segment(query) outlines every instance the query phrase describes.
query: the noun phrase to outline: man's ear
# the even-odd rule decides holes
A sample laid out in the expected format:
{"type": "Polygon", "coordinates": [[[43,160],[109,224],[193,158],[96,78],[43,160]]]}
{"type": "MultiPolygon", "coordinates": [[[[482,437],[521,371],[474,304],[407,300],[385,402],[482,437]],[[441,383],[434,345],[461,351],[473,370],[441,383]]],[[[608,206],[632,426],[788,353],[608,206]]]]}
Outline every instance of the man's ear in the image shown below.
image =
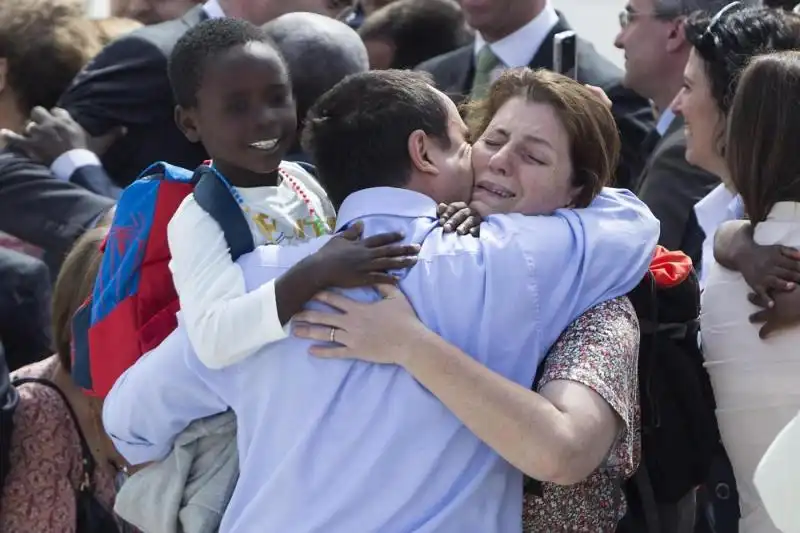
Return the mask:
{"type": "Polygon", "coordinates": [[[683,48],[686,42],[685,31],[685,27],[686,17],[680,17],[672,21],[669,35],[666,44],[666,52],[673,53],[683,48]]]}
{"type": "Polygon", "coordinates": [[[409,135],[408,142],[408,147],[409,155],[413,165],[417,171],[428,174],[438,175],[439,171],[435,164],[432,161],[430,157],[430,147],[431,139],[423,130],[415,130],[409,135]]]}
{"type": "Polygon", "coordinates": [[[7,86],[8,72],[8,62],[7,58],[0,57],[0,94],[5,90],[7,86]]]}
{"type": "Polygon", "coordinates": [[[180,106],[176,106],[174,110],[174,119],[177,126],[187,139],[188,140],[193,143],[197,143],[201,140],[197,125],[197,122],[194,110],[184,108],[180,106]]]}

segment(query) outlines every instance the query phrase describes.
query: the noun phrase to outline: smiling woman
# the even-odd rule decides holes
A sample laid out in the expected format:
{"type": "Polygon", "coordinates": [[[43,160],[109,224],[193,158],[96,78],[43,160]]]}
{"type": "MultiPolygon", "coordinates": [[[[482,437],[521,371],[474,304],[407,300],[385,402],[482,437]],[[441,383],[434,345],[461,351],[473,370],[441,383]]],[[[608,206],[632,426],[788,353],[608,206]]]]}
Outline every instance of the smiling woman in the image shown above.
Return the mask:
{"type": "Polygon", "coordinates": [[[496,212],[520,212],[528,215],[549,214],[561,207],[587,207],[605,185],[611,183],[619,152],[620,142],[616,124],[605,100],[593,90],[565,76],[547,71],[523,68],[505,71],[492,86],[486,99],[471,103],[466,111],[473,145],[472,157],[475,174],[475,187],[472,206],[483,216],[496,212]]]}

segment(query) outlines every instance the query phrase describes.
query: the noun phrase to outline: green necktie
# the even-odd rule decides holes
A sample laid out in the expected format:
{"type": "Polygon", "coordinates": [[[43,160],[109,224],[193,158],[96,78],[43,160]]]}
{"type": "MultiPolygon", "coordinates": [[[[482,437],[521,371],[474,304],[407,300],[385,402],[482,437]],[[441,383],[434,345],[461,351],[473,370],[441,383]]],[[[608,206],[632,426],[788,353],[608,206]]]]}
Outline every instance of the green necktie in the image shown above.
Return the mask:
{"type": "Polygon", "coordinates": [[[476,65],[470,97],[473,100],[485,98],[492,81],[492,73],[496,68],[502,64],[499,58],[494,54],[489,45],[484,45],[477,55],[476,65]]]}

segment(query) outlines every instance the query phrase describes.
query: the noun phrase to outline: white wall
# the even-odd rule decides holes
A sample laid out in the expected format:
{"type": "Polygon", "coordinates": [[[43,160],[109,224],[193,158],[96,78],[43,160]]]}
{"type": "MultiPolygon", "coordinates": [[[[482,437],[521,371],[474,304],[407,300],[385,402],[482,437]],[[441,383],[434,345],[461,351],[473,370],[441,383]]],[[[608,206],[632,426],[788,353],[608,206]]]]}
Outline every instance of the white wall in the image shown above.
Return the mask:
{"type": "Polygon", "coordinates": [[[85,0],[87,9],[87,13],[90,18],[107,18],[110,14],[109,0],[85,0]]]}

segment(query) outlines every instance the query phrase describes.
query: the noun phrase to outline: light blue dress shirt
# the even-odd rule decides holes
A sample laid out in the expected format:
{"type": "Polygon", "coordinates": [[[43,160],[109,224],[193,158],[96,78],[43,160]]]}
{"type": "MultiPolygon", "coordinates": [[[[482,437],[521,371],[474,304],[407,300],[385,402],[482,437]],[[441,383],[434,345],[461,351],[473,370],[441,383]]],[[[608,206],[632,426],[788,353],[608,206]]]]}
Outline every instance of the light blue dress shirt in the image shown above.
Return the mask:
{"type": "MultiPolygon", "coordinates": [[[[182,326],[120,378],[104,404],[104,424],[120,452],[133,464],[162,459],[169,451],[175,438],[191,421],[233,408],[237,416],[241,476],[221,525],[220,533],[509,533],[521,530],[522,476],[463,425],[442,403],[400,367],[349,360],[326,360],[309,356],[309,342],[292,337],[272,344],[237,365],[218,371],[206,369],[195,356],[182,326]]],[[[366,235],[401,229],[408,240],[422,244],[419,263],[407,272],[400,285],[427,326],[492,370],[529,388],[537,367],[560,333],[581,313],[597,303],[629,292],[644,277],[659,235],[659,224],[646,207],[628,191],[606,189],[589,209],[560,211],[549,217],[492,216],[482,225],[480,239],[443,234],[437,223],[436,204],[426,196],[404,189],[378,188],[353,193],[340,208],[339,227],[362,219],[366,235]]],[[[325,244],[330,236],[294,246],[263,246],[239,261],[250,290],[268,281],[325,244]]],[[[378,298],[373,289],[347,292],[362,301],[378,298]]]]}

